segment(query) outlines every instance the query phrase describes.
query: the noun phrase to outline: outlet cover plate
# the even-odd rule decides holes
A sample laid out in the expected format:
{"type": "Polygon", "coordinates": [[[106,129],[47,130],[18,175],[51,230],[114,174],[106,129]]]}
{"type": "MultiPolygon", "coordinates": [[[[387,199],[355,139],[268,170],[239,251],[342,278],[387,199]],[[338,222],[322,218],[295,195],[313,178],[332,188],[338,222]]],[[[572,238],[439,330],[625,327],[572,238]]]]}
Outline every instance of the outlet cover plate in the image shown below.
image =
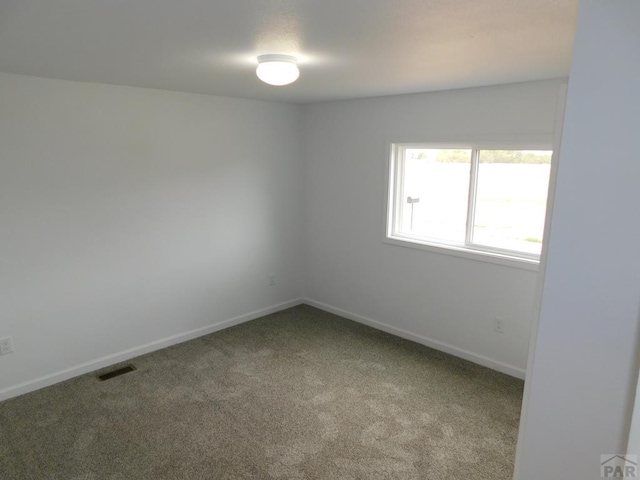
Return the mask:
{"type": "Polygon", "coordinates": [[[10,337],[6,337],[4,338],[0,338],[0,355],[3,355],[11,353],[14,351],[13,347],[12,338],[10,337]]]}

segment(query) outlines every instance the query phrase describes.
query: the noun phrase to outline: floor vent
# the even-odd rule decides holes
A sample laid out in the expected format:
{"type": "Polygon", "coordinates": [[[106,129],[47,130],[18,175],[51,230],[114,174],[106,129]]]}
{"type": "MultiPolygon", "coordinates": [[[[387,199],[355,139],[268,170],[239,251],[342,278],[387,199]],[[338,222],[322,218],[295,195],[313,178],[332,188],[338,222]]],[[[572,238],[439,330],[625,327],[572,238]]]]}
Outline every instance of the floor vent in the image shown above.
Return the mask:
{"type": "Polygon", "coordinates": [[[110,379],[130,372],[136,370],[136,369],[132,364],[128,364],[128,365],[106,373],[96,376],[101,381],[109,380],[110,379]]]}

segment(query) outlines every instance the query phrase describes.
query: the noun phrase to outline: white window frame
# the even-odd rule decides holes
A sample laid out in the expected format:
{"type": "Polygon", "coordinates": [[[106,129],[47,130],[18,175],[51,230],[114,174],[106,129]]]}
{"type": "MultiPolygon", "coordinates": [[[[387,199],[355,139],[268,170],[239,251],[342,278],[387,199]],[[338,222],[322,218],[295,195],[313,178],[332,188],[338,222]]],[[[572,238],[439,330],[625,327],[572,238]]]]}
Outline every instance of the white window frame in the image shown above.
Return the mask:
{"type": "MultiPolygon", "coordinates": [[[[476,244],[471,241],[472,229],[475,216],[476,191],[479,162],[478,158],[478,150],[555,150],[551,136],[537,136],[533,138],[521,138],[502,141],[430,142],[400,141],[388,143],[387,158],[388,173],[387,182],[388,193],[386,201],[387,210],[384,243],[419,249],[476,260],[531,270],[537,270],[540,262],[540,255],[532,254],[476,244]],[[402,210],[404,195],[402,188],[404,161],[403,154],[406,149],[463,149],[472,150],[468,195],[465,240],[464,244],[399,232],[399,227],[402,223],[402,210]]],[[[547,215],[550,207],[550,188],[553,181],[556,152],[552,154],[551,170],[547,200],[547,215]]]]}

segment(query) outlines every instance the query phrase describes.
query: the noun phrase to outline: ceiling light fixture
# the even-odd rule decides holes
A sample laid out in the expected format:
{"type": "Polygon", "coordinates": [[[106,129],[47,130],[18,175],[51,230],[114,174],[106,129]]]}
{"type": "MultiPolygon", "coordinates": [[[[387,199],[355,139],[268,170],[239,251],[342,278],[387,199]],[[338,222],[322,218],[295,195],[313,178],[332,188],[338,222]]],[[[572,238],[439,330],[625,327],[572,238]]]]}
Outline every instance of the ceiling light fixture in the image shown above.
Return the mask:
{"type": "Polygon", "coordinates": [[[297,59],[291,55],[271,54],[262,55],[257,58],[258,62],[256,73],[259,79],[268,84],[276,86],[282,86],[292,83],[298,79],[300,73],[297,64],[297,59]]]}

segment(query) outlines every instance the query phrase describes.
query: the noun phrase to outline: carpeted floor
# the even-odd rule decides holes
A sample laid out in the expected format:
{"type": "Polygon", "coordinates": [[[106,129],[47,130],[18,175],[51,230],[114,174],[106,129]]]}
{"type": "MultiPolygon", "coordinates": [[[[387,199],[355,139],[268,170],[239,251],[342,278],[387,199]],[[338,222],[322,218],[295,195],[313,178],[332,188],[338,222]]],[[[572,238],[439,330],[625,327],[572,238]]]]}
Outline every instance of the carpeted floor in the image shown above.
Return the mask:
{"type": "Polygon", "coordinates": [[[307,306],[300,306],[131,360],[138,370],[101,383],[91,374],[0,403],[0,479],[5,480],[265,479],[371,479],[506,480],[512,477],[523,383],[519,380],[307,306]]]}

